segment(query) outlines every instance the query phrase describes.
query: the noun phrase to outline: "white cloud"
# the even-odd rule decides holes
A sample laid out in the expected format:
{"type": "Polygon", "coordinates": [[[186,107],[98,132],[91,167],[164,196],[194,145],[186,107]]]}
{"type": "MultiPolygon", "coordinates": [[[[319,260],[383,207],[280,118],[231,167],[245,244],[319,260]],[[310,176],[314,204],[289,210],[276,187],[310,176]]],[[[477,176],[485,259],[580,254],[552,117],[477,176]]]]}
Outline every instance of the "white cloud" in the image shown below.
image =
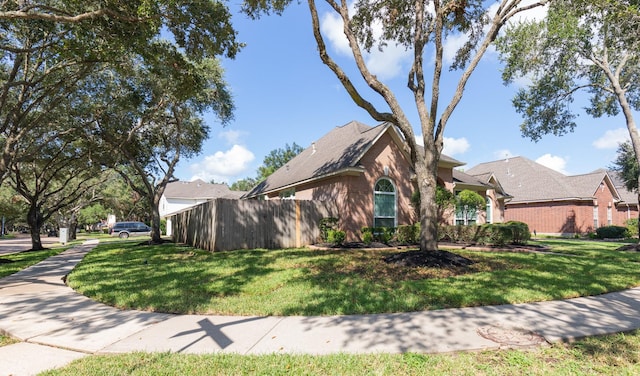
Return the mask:
{"type": "Polygon", "coordinates": [[[424,146],[424,142],[422,134],[418,135],[415,135],[415,140],[418,145],[423,146],[424,146]]]}
{"type": "Polygon", "coordinates": [[[493,155],[494,159],[499,160],[510,158],[514,157],[515,156],[510,150],[506,149],[502,149],[494,152],[493,155]]]}
{"type": "Polygon", "coordinates": [[[189,169],[193,174],[192,180],[201,179],[207,182],[213,180],[217,182],[228,182],[232,179],[248,171],[250,167],[250,163],[255,159],[255,155],[245,147],[237,144],[232,146],[229,150],[223,151],[218,151],[211,155],[206,156],[202,161],[190,165],[189,169]]]}
{"type": "MultiPolygon", "coordinates": [[[[390,42],[381,52],[375,45],[369,53],[363,53],[366,65],[372,74],[376,75],[381,80],[392,79],[402,73],[402,69],[412,57],[412,52],[407,50],[402,46],[397,46],[394,42],[390,42]]],[[[321,30],[331,45],[339,54],[353,58],[352,52],[347,39],[343,31],[343,23],[341,17],[334,13],[326,13],[322,16],[321,23],[321,30]]],[[[382,34],[382,25],[373,25],[374,35],[377,39],[382,34]]],[[[351,8],[349,13],[353,14],[353,8],[351,8]]]]}
{"type": "Polygon", "coordinates": [[[542,165],[564,174],[568,173],[565,171],[566,161],[564,158],[557,156],[553,156],[548,153],[536,159],[536,162],[542,165]]]}
{"type": "Polygon", "coordinates": [[[462,154],[466,152],[470,147],[470,145],[466,138],[457,138],[459,139],[444,137],[444,145],[442,153],[446,155],[451,156],[462,154]]]}
{"type": "Polygon", "coordinates": [[[625,128],[617,128],[619,129],[605,131],[605,134],[595,141],[593,142],[593,146],[599,149],[613,149],[617,148],[620,144],[625,142],[629,140],[629,131],[625,128]]]}

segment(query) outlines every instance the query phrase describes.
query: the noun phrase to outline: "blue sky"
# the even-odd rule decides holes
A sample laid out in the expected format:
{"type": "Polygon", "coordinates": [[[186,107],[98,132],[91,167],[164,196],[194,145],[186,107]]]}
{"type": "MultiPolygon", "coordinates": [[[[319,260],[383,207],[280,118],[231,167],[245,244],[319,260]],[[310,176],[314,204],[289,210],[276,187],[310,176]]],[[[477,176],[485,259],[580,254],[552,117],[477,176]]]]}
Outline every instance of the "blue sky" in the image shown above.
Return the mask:
{"type": "MultiPolygon", "coordinates": [[[[310,18],[306,4],[302,3],[286,10],[283,16],[267,16],[254,21],[236,12],[233,21],[241,40],[247,44],[234,60],[223,60],[227,81],[234,96],[236,107],[235,120],[224,128],[213,116],[205,116],[211,131],[200,155],[180,162],[175,177],[188,181],[197,178],[209,181],[232,183],[241,178],[256,176],[256,171],[269,151],[295,143],[306,148],[333,128],[356,120],[372,126],[379,124],[353,103],[332,73],[320,60],[312,33],[310,18]]],[[[615,158],[618,143],[629,137],[623,117],[593,119],[583,112],[579,103],[575,104],[578,126],[574,132],[561,137],[549,135],[536,143],[520,135],[521,118],[512,107],[511,100],[518,86],[503,86],[501,79],[501,65],[496,54],[490,51],[473,75],[466,88],[463,99],[448,122],[445,132],[445,154],[467,163],[467,169],[481,163],[514,156],[523,156],[570,175],[586,173],[610,166],[615,158]]],[[[415,125],[416,135],[420,133],[412,97],[406,83],[409,62],[403,49],[389,48],[382,53],[373,53],[367,60],[378,77],[394,91],[415,125]]],[[[339,23],[325,12],[321,12],[323,30],[327,37],[329,53],[355,78],[356,72],[352,59],[343,50],[339,23]]],[[[441,110],[447,105],[457,81],[457,77],[445,76],[442,83],[441,110]]],[[[375,103],[381,103],[376,95],[367,91],[366,98],[375,103]]],[[[453,38],[448,45],[456,46],[453,38]]]]}

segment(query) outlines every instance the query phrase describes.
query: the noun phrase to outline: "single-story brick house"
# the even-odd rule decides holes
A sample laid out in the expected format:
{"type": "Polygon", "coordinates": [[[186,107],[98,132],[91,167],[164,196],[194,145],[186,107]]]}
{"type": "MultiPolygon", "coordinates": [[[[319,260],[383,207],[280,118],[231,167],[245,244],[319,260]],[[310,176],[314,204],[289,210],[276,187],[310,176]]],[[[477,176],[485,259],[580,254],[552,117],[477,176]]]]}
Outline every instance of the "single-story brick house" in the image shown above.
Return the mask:
{"type": "MultiPolygon", "coordinates": [[[[406,144],[402,136],[392,124],[386,123],[373,127],[354,121],[342,126],[336,127],[247,193],[243,198],[260,199],[334,200],[341,209],[339,226],[346,232],[348,240],[359,240],[362,227],[393,227],[417,222],[415,211],[411,204],[411,197],[416,188],[416,181],[406,144]]],[[[493,215],[489,219],[501,219],[504,196],[501,189],[454,169],[465,164],[443,154],[440,160],[438,171],[438,183],[451,191],[466,188],[476,190],[484,196],[489,193],[493,215]]],[[[487,219],[482,217],[479,222],[487,219]]]]}
{"type": "Polygon", "coordinates": [[[523,157],[515,157],[481,164],[466,171],[469,175],[479,177],[491,174],[512,197],[505,203],[504,221],[516,220],[527,223],[531,231],[540,234],[565,235],[584,234],[606,225],[624,225],[625,220],[638,216],[638,205],[637,196],[629,193],[620,183],[616,184],[606,170],[598,170],[587,174],[568,176],[523,157]]]}

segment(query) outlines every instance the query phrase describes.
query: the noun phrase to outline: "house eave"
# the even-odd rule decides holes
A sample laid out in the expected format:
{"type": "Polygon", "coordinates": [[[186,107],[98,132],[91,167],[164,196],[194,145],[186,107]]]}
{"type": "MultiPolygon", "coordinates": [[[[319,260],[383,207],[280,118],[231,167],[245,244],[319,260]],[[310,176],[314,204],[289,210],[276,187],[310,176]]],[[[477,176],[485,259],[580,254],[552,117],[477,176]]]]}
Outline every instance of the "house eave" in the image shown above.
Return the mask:
{"type": "Polygon", "coordinates": [[[297,187],[298,186],[310,183],[327,179],[333,177],[341,175],[342,176],[356,176],[364,173],[365,171],[363,167],[349,167],[328,173],[300,181],[283,186],[259,192],[254,194],[250,196],[244,196],[243,199],[251,199],[256,198],[260,196],[267,195],[267,196],[273,193],[297,187]]]}
{"type": "Polygon", "coordinates": [[[565,202],[578,201],[590,201],[592,202],[596,199],[593,197],[567,197],[565,198],[553,198],[549,199],[529,200],[512,200],[508,202],[511,204],[533,204],[549,202],[560,202],[567,201],[565,202]]]}

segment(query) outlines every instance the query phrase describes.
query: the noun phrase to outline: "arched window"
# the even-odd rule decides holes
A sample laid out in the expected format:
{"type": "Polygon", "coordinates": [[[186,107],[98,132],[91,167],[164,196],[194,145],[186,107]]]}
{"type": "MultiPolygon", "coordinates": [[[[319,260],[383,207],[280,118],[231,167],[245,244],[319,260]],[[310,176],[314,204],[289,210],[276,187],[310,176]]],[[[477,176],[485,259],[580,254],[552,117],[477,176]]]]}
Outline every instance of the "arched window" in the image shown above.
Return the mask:
{"type": "Polygon", "coordinates": [[[376,182],[374,190],[374,227],[396,227],[396,190],[393,184],[389,179],[383,178],[376,182]]]}
{"type": "Polygon", "coordinates": [[[491,198],[487,196],[486,201],[486,223],[493,223],[493,218],[492,220],[493,214],[493,203],[491,198]]]}

